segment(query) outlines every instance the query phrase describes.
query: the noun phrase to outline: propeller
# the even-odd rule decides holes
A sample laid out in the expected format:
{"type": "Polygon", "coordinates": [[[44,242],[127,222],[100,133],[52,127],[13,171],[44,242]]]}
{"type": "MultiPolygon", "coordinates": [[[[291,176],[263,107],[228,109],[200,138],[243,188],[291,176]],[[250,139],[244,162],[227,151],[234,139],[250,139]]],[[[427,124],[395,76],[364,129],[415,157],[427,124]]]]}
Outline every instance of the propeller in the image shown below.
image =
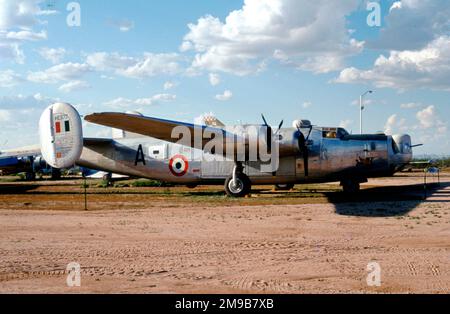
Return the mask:
{"type": "Polygon", "coordinates": [[[283,119],[279,125],[277,132],[274,134],[278,135],[279,134],[284,123],[284,121],[283,119]]]}
{"type": "Polygon", "coordinates": [[[277,137],[280,132],[282,127],[284,124],[284,120],[282,120],[278,127],[278,130],[274,133],[272,128],[268,123],[263,113],[262,115],[261,115],[265,126],[267,127],[267,135],[266,140],[268,147],[268,149],[271,153],[272,149],[272,139],[274,134],[276,139],[276,137],[277,137]]]}
{"type": "MultiPolygon", "coordinates": [[[[272,130],[272,128],[268,123],[263,113],[262,115],[261,115],[264,122],[264,127],[265,125],[268,129],[272,130]]],[[[280,133],[282,127],[284,124],[284,120],[282,120],[279,125],[278,128],[277,132],[275,132],[275,135],[279,134],[279,131],[280,133]]]]}
{"type": "Polygon", "coordinates": [[[301,130],[299,126],[298,129],[298,135],[299,147],[304,159],[304,169],[305,177],[309,177],[309,155],[308,142],[312,132],[312,126],[310,126],[309,133],[306,138],[305,136],[301,130]]]}
{"type": "Polygon", "coordinates": [[[266,127],[270,127],[268,123],[267,122],[266,118],[265,117],[263,113],[262,115],[261,115],[264,122],[264,124],[266,127]]]}

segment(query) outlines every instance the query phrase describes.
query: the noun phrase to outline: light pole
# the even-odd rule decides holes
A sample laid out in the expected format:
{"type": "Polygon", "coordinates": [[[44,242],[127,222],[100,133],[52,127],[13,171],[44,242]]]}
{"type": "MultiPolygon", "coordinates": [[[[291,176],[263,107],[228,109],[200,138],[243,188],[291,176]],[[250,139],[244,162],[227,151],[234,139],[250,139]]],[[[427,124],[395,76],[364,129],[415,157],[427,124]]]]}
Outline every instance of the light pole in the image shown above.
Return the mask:
{"type": "Polygon", "coordinates": [[[370,90],[368,91],[367,91],[363,94],[360,97],[360,133],[362,136],[363,132],[363,110],[365,109],[364,106],[363,102],[364,96],[368,95],[366,94],[371,94],[374,92],[370,90]]]}

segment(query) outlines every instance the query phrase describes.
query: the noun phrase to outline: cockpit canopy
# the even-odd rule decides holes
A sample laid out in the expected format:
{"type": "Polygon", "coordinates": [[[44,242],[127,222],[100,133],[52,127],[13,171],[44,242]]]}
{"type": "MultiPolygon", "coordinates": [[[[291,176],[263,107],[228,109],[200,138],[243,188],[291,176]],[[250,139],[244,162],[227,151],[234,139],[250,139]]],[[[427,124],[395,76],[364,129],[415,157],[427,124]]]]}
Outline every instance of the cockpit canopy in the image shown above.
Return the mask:
{"type": "Polygon", "coordinates": [[[331,128],[323,127],[322,130],[322,134],[323,138],[332,139],[342,139],[349,135],[351,135],[343,128],[331,128]]]}

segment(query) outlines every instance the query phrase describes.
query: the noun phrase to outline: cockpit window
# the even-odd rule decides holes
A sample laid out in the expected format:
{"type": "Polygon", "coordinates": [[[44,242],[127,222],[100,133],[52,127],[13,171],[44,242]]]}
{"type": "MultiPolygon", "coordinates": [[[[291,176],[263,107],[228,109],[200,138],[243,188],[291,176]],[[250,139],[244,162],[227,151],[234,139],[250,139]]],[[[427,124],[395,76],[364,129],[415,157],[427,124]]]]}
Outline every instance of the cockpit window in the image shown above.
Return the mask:
{"type": "Polygon", "coordinates": [[[332,139],[341,139],[349,134],[345,129],[341,128],[323,128],[323,138],[332,139]]]}

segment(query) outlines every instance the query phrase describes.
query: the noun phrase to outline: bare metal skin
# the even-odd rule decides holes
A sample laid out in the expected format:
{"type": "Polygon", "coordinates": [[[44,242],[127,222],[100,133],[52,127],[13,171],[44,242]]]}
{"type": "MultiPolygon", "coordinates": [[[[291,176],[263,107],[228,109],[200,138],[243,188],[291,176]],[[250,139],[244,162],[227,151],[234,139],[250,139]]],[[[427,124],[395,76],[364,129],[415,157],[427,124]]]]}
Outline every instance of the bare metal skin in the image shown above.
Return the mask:
{"type": "Polygon", "coordinates": [[[292,128],[282,128],[283,121],[275,133],[263,117],[265,125],[253,125],[225,127],[218,121],[211,127],[147,117],[134,113],[95,113],[85,117],[85,121],[113,128],[114,139],[83,138],[81,119],[75,108],[68,104],[56,103],[45,110],[40,121],[41,146],[40,151],[49,165],[59,169],[76,165],[96,170],[124,175],[158,180],[183,185],[194,186],[204,184],[224,184],[228,195],[238,197],[248,195],[253,184],[274,185],[289,187],[295,184],[340,181],[346,192],[357,192],[361,184],[370,178],[390,176],[404,168],[412,159],[411,137],[407,135],[389,136],[383,134],[371,135],[351,135],[344,129],[312,126],[309,121],[295,121],[292,128]],[[269,168],[262,152],[268,152],[277,157],[278,163],[271,163],[269,168]],[[174,136],[174,131],[181,128],[199,137],[174,136]],[[213,138],[220,144],[212,149],[208,146],[213,138]],[[257,154],[252,154],[254,146],[258,149],[257,154]]]}

